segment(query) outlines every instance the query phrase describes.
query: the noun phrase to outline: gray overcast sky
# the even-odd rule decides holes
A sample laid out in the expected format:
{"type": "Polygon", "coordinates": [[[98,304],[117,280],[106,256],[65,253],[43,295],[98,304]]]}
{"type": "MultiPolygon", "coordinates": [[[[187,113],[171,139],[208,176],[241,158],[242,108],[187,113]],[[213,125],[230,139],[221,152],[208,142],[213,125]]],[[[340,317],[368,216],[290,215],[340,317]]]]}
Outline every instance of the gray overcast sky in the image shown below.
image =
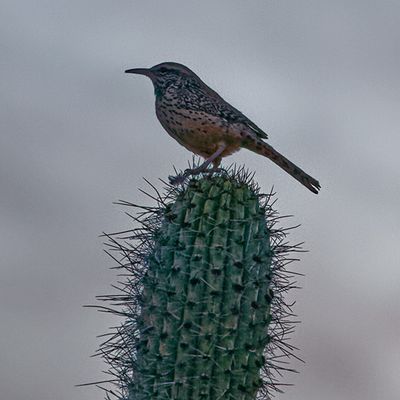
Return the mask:
{"type": "Polygon", "coordinates": [[[73,384],[104,378],[102,360],[88,358],[99,344],[95,337],[117,321],[80,305],[94,303],[96,295],[110,292],[109,285],[117,280],[110,261],[103,253],[98,233],[129,228],[129,221],[120,208],[111,204],[118,199],[149,202],[136,189],[144,186],[143,176],[154,182],[171,174],[173,164],[183,169],[192,155],[167,135],[156,120],[152,85],[145,77],[123,75],[124,68],[147,67],[163,61],[183,62],[195,70],[208,84],[270,134],[270,143],[322,182],[321,194],[313,195],[268,160],[244,150],[225,161],[243,163],[256,172],[256,179],[266,192],[274,185],[279,197],[278,207],[281,214],[295,214],[290,224],[303,224],[291,237],[294,242],[305,240],[309,251],[295,267],[306,275],[300,282],[304,289],[295,293],[301,323],[293,338],[307,364],[295,365],[302,373],[285,379],[296,384],[278,399],[373,400],[397,400],[400,392],[400,247],[400,155],[400,2],[357,0],[153,1],[3,0],[0,5],[0,191],[1,278],[0,283],[0,377],[1,397],[8,400],[95,400],[104,396],[97,388],[75,388],[73,384]]]}

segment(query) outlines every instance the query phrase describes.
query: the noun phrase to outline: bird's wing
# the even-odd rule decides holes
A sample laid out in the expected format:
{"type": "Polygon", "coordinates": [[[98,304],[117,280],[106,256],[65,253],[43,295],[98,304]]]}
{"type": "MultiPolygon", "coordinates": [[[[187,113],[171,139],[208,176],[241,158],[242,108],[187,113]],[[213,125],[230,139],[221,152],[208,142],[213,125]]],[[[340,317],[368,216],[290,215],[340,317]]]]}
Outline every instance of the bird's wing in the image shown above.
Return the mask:
{"type": "Polygon", "coordinates": [[[220,111],[223,115],[226,115],[226,119],[230,122],[236,123],[240,123],[251,130],[256,136],[262,139],[267,139],[268,135],[260,128],[253,122],[242,113],[225,101],[219,105],[220,111]]]}
{"type": "Polygon", "coordinates": [[[244,122],[244,126],[245,125],[251,129],[259,138],[264,139],[268,139],[268,135],[255,124],[252,121],[245,117],[246,121],[244,122]]]}
{"type": "Polygon", "coordinates": [[[221,116],[229,122],[236,123],[241,123],[248,128],[258,137],[262,139],[267,139],[268,137],[267,133],[266,133],[242,113],[223,99],[221,96],[212,89],[206,85],[205,85],[204,89],[205,93],[209,100],[209,108],[208,112],[216,116],[221,116]]]}

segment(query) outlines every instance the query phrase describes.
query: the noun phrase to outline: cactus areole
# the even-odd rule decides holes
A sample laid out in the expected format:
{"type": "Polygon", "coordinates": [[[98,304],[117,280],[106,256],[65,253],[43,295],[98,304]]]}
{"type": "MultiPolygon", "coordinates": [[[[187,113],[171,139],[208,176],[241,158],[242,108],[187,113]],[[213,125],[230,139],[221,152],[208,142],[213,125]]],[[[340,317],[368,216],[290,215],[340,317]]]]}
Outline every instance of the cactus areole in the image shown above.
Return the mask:
{"type": "Polygon", "coordinates": [[[283,369],[276,361],[279,352],[286,356],[291,355],[293,347],[282,341],[286,331],[291,330],[288,310],[281,296],[288,286],[289,273],[284,273],[285,255],[291,249],[284,242],[285,232],[274,228],[277,217],[270,204],[270,196],[261,195],[249,176],[242,169],[213,175],[194,178],[181,188],[169,188],[166,195],[157,197],[158,207],[143,207],[139,217],[133,218],[141,224],[124,238],[108,235],[111,247],[121,253],[120,266],[128,270],[128,278],[123,287],[123,294],[103,296],[103,299],[122,305],[123,309],[115,312],[127,318],[113,337],[101,346],[101,354],[111,365],[110,371],[118,380],[119,392],[108,391],[123,400],[243,400],[268,399],[271,388],[277,390],[274,370],[283,369]]]}

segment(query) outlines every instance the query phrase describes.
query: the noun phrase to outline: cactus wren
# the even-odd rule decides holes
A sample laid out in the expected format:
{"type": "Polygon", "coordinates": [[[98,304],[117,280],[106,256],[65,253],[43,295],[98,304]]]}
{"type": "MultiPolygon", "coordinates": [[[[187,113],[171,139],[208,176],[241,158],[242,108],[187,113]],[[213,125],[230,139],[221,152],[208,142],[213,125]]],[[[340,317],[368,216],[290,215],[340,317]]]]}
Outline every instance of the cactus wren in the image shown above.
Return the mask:
{"type": "MultiPolygon", "coordinates": [[[[319,182],[310,176],[262,140],[268,138],[267,134],[209,87],[192,71],[187,67],[181,64],[170,62],[165,62],[148,69],[144,68],[127,69],[126,73],[142,74],[150,78],[154,86],[156,114],[161,124],[168,133],[182,145],[192,152],[205,158],[205,162],[197,168],[184,171],[183,178],[192,173],[196,174],[206,170],[211,162],[216,170],[222,158],[239,150],[243,147],[270,159],[311,191],[316,194],[320,188],[319,182]]],[[[178,177],[174,183],[180,182],[178,177]]]]}

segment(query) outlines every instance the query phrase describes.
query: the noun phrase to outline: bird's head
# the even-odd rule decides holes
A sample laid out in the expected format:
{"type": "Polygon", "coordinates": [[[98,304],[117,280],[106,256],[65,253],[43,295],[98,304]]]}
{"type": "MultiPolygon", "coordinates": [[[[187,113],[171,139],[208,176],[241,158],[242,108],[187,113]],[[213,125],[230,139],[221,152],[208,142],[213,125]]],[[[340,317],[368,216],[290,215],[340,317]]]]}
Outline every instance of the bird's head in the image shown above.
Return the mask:
{"type": "Polygon", "coordinates": [[[187,67],[181,64],[172,62],[163,62],[165,63],[158,64],[150,68],[139,68],[129,69],[125,71],[126,73],[139,74],[144,75],[148,77],[152,80],[156,93],[161,93],[165,91],[170,85],[179,85],[185,82],[192,81],[193,83],[200,81],[196,74],[187,67]]]}

